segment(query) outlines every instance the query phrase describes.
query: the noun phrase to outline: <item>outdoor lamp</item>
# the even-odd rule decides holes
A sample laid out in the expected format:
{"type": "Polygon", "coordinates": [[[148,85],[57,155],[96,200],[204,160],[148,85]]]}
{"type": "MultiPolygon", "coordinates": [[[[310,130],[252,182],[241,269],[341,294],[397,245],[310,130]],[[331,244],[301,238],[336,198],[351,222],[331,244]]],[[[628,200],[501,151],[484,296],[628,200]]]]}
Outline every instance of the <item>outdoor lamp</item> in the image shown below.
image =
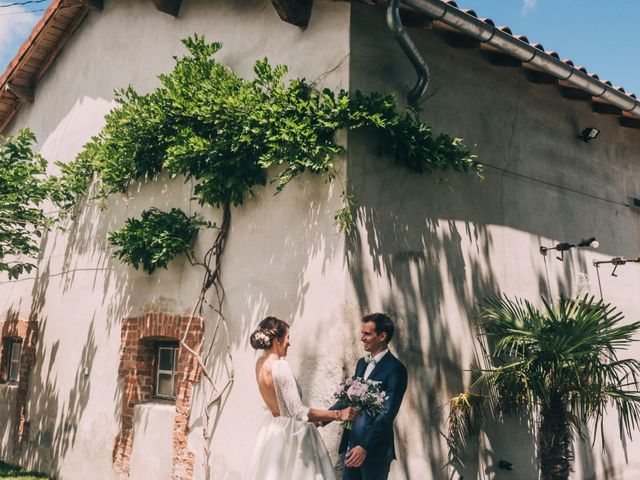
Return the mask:
{"type": "Polygon", "coordinates": [[[595,237],[588,237],[590,238],[585,238],[580,241],[576,246],[579,247],[584,247],[597,248],[599,247],[599,243],[596,239],[595,237]]]}
{"type": "Polygon", "coordinates": [[[608,263],[614,265],[614,269],[611,273],[612,276],[617,277],[615,272],[619,265],[624,265],[629,262],[640,263],[640,256],[635,258],[627,259],[623,257],[617,256],[619,257],[614,257],[609,260],[605,261],[594,261],[593,264],[598,269],[599,265],[608,263]]]}
{"type": "Polygon", "coordinates": [[[556,258],[562,261],[564,252],[569,250],[574,247],[587,248],[598,248],[599,244],[595,237],[588,237],[583,239],[576,244],[572,244],[565,242],[560,243],[552,247],[540,246],[540,252],[544,257],[549,250],[555,250],[560,252],[560,256],[556,258]]]}
{"type": "Polygon", "coordinates": [[[599,129],[592,127],[586,127],[577,137],[587,143],[591,142],[593,140],[599,135],[600,131],[599,129]]]}

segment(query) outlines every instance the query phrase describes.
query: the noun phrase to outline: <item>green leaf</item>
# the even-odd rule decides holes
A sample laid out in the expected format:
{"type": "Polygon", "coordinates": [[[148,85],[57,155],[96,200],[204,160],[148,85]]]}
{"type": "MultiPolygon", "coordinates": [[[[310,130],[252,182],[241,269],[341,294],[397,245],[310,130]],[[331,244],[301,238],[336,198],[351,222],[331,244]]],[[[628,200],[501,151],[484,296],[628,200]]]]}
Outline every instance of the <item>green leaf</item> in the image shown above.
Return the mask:
{"type": "Polygon", "coordinates": [[[158,268],[167,268],[168,263],[180,254],[192,255],[194,242],[200,229],[216,227],[212,224],[198,219],[198,215],[187,216],[181,209],[173,208],[168,212],[164,212],[156,208],[151,208],[142,212],[140,219],[131,218],[127,219],[123,227],[109,234],[109,242],[120,249],[114,251],[114,256],[137,269],[141,266],[149,275],[158,268]]]}

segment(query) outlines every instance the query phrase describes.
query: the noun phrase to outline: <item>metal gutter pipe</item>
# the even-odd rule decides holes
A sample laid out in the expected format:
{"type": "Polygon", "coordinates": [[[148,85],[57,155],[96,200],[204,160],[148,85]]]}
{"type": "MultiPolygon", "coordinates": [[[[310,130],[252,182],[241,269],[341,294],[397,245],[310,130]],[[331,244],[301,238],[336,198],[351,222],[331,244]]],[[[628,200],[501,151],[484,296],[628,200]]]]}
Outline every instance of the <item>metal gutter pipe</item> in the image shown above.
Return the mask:
{"type": "Polygon", "coordinates": [[[428,67],[417,48],[404,29],[402,23],[399,10],[399,5],[401,0],[391,0],[388,7],[386,16],[387,24],[394,38],[396,39],[416,70],[418,77],[417,83],[407,95],[408,102],[414,106],[427,90],[430,76],[428,67]]]}
{"type": "MultiPolygon", "coordinates": [[[[399,0],[391,3],[387,12],[388,23],[393,3],[397,4],[401,1],[412,8],[429,16],[520,60],[538,69],[587,92],[594,97],[598,97],[628,113],[640,119],[640,102],[628,95],[529,44],[518,39],[475,17],[447,4],[440,0],[399,0]]],[[[414,44],[410,43],[411,50],[424,63],[414,44]]],[[[416,62],[411,55],[407,54],[415,67],[416,62]]],[[[419,77],[422,71],[416,67],[419,77]]],[[[406,41],[412,42],[405,33],[406,41]]]]}

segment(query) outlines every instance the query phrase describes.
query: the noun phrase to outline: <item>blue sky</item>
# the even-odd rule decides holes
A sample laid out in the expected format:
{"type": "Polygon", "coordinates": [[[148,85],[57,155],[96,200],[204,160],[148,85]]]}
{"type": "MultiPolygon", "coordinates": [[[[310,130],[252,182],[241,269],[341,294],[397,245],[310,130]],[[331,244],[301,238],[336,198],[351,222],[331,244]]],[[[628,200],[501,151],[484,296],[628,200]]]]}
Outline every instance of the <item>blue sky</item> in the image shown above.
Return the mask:
{"type": "MultiPolygon", "coordinates": [[[[640,0],[457,0],[460,8],[472,8],[482,17],[490,17],[499,25],[508,25],[515,34],[524,34],[533,42],[542,43],[547,50],[555,50],[564,58],[572,58],[576,65],[582,66],[617,85],[623,86],[628,92],[634,92],[640,95],[640,68],[637,61],[637,24],[640,17],[640,0]]],[[[4,72],[6,67],[41,16],[43,11],[52,0],[0,0],[0,72],[4,72]],[[35,2],[19,6],[6,7],[9,3],[35,2]]]]}
{"type": "Polygon", "coordinates": [[[43,14],[43,10],[47,8],[52,0],[0,0],[0,73],[4,72],[8,64],[16,54],[22,44],[30,34],[32,29],[43,14]],[[17,3],[26,3],[23,5],[18,5],[8,6],[17,3]]]}
{"type": "Polygon", "coordinates": [[[472,8],[479,16],[492,18],[497,25],[508,25],[515,34],[523,34],[533,43],[541,43],[546,50],[556,50],[562,59],[571,58],[576,65],[582,66],[592,73],[597,73],[601,80],[610,80],[614,85],[624,87],[627,92],[634,92],[640,96],[640,67],[638,63],[637,44],[638,21],[640,20],[640,0],[456,0],[459,8],[472,8]]]}

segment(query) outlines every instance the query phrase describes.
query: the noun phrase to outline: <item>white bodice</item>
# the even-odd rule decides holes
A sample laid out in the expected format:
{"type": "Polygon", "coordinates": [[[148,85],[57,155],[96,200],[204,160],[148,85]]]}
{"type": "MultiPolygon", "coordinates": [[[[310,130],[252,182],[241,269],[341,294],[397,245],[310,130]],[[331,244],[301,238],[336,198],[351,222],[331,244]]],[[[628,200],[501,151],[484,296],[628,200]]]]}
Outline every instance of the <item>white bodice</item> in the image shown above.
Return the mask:
{"type": "Polygon", "coordinates": [[[281,417],[289,417],[301,421],[308,421],[308,416],[309,408],[302,404],[300,388],[286,360],[281,359],[273,363],[272,372],[272,377],[281,417]]]}

